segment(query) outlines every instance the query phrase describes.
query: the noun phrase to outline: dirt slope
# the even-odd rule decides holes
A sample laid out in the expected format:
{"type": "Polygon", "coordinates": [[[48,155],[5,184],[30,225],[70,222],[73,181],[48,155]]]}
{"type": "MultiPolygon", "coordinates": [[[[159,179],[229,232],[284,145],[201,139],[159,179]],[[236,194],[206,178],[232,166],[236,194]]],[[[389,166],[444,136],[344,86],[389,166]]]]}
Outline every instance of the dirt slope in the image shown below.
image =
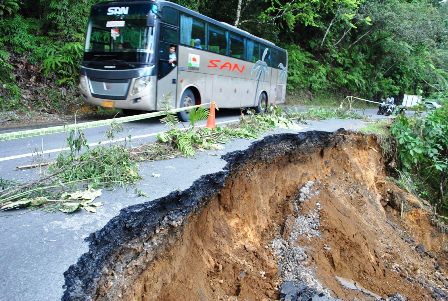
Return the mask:
{"type": "Polygon", "coordinates": [[[379,298],[394,300],[448,300],[447,236],[431,224],[430,216],[415,199],[389,182],[386,176],[379,148],[374,138],[342,132],[334,134],[316,133],[270,137],[254,145],[248,150],[228,157],[229,165],[224,173],[196,184],[197,191],[172,196],[157,203],[123,212],[121,217],[91,238],[92,245],[90,253],[68,271],[66,278],[68,286],[64,300],[77,300],[86,295],[98,300],[309,300],[375,300],[379,298]],[[150,223],[146,210],[159,212],[150,223]],[[105,241],[105,237],[115,234],[118,238],[105,241]],[[202,201],[194,203],[195,197],[202,201]]]}

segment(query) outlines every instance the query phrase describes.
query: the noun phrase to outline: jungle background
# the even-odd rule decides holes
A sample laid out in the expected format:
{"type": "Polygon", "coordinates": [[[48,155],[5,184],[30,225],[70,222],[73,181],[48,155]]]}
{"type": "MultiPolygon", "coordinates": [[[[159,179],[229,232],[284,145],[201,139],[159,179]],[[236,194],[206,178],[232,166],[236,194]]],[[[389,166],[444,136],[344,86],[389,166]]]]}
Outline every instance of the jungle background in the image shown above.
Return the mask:
{"type": "MultiPolygon", "coordinates": [[[[288,98],[290,102],[306,100],[311,103],[320,99],[343,99],[347,94],[377,100],[393,95],[414,94],[436,100],[443,105],[441,109],[414,117],[400,116],[389,131],[394,138],[398,156],[396,171],[401,175],[397,178],[411,190],[448,211],[448,2],[438,0],[299,0],[293,1],[269,0],[179,0],[173,1],[216,19],[236,26],[275,43],[287,49],[289,57],[288,74],[288,98]]],[[[41,112],[49,114],[67,114],[78,112],[82,104],[82,100],[77,90],[80,63],[82,58],[86,26],[91,6],[100,0],[0,0],[0,118],[2,112],[17,112],[15,116],[25,116],[30,112],[41,112]]]]}
{"type": "MultiPolygon", "coordinates": [[[[323,95],[343,96],[352,94],[367,98],[379,99],[388,95],[417,94],[432,98],[446,98],[448,81],[448,2],[436,0],[326,0],[316,1],[304,0],[292,1],[270,0],[181,0],[173,1],[216,19],[234,25],[273,42],[287,49],[289,54],[288,90],[290,95],[312,100],[323,95]]],[[[76,88],[80,63],[82,57],[85,31],[90,7],[99,0],[52,0],[48,1],[0,0],[0,110],[31,110],[61,113],[74,110],[81,102],[76,88]]]]}

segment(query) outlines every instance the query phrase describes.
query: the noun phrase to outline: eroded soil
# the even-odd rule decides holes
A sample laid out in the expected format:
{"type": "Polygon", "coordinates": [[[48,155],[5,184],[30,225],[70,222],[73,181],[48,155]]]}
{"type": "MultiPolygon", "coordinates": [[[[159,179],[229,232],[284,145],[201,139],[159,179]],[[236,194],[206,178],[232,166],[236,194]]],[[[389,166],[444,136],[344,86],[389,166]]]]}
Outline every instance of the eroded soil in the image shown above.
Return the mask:
{"type": "Polygon", "coordinates": [[[335,134],[312,133],[271,137],[245,151],[226,158],[230,163],[226,172],[196,184],[200,192],[185,195],[173,194],[159,203],[129,210],[111,224],[109,232],[99,233],[91,237],[92,251],[66,274],[68,287],[64,298],[69,301],[85,294],[98,300],[308,300],[314,296],[320,300],[376,300],[380,298],[392,300],[442,300],[448,299],[448,252],[447,235],[431,221],[431,216],[416,199],[391,183],[386,176],[380,150],[374,138],[351,133],[339,132],[335,134]],[[187,201],[199,194],[203,200],[192,205],[187,201]],[[107,235],[117,234],[117,242],[103,241],[107,235]],[[161,212],[156,218],[147,214],[145,210],[161,212]],[[89,269],[95,270],[96,279],[87,274],[89,269]],[[188,206],[168,205],[178,202],[188,206]],[[106,248],[108,252],[102,253],[101,248],[106,248]],[[133,234],[126,237],[126,231],[133,234]]]}

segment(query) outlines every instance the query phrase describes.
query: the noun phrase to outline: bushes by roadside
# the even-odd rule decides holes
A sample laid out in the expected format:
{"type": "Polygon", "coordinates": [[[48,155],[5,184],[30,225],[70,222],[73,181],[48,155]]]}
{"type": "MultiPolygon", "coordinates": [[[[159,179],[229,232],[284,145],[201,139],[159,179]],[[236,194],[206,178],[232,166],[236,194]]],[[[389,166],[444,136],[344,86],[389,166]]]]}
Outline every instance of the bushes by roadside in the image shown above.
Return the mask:
{"type": "Polygon", "coordinates": [[[397,149],[400,162],[400,169],[402,174],[408,178],[412,179],[412,184],[419,195],[429,200],[435,205],[439,212],[448,213],[448,100],[445,100],[441,108],[426,112],[418,112],[412,116],[399,115],[396,119],[391,128],[391,132],[397,142],[397,149]]]}

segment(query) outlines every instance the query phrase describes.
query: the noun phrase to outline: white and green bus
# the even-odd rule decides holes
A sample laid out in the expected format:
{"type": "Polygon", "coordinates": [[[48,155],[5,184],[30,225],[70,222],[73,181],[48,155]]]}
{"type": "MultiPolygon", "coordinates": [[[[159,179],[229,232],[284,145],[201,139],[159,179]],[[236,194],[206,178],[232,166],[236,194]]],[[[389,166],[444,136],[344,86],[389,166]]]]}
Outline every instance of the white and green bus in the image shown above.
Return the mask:
{"type": "MultiPolygon", "coordinates": [[[[93,5],[87,31],[84,56],[81,68],[80,89],[83,96],[88,103],[105,107],[122,109],[126,111],[152,111],[163,110],[166,105],[177,108],[215,101],[219,108],[243,108],[252,107],[259,112],[265,110],[268,104],[277,104],[285,101],[287,74],[287,52],[274,44],[235,27],[215,20],[176,4],[166,1],[114,1],[93,5]]],[[[179,117],[184,121],[188,120],[188,112],[182,112],[179,117]]]]}

